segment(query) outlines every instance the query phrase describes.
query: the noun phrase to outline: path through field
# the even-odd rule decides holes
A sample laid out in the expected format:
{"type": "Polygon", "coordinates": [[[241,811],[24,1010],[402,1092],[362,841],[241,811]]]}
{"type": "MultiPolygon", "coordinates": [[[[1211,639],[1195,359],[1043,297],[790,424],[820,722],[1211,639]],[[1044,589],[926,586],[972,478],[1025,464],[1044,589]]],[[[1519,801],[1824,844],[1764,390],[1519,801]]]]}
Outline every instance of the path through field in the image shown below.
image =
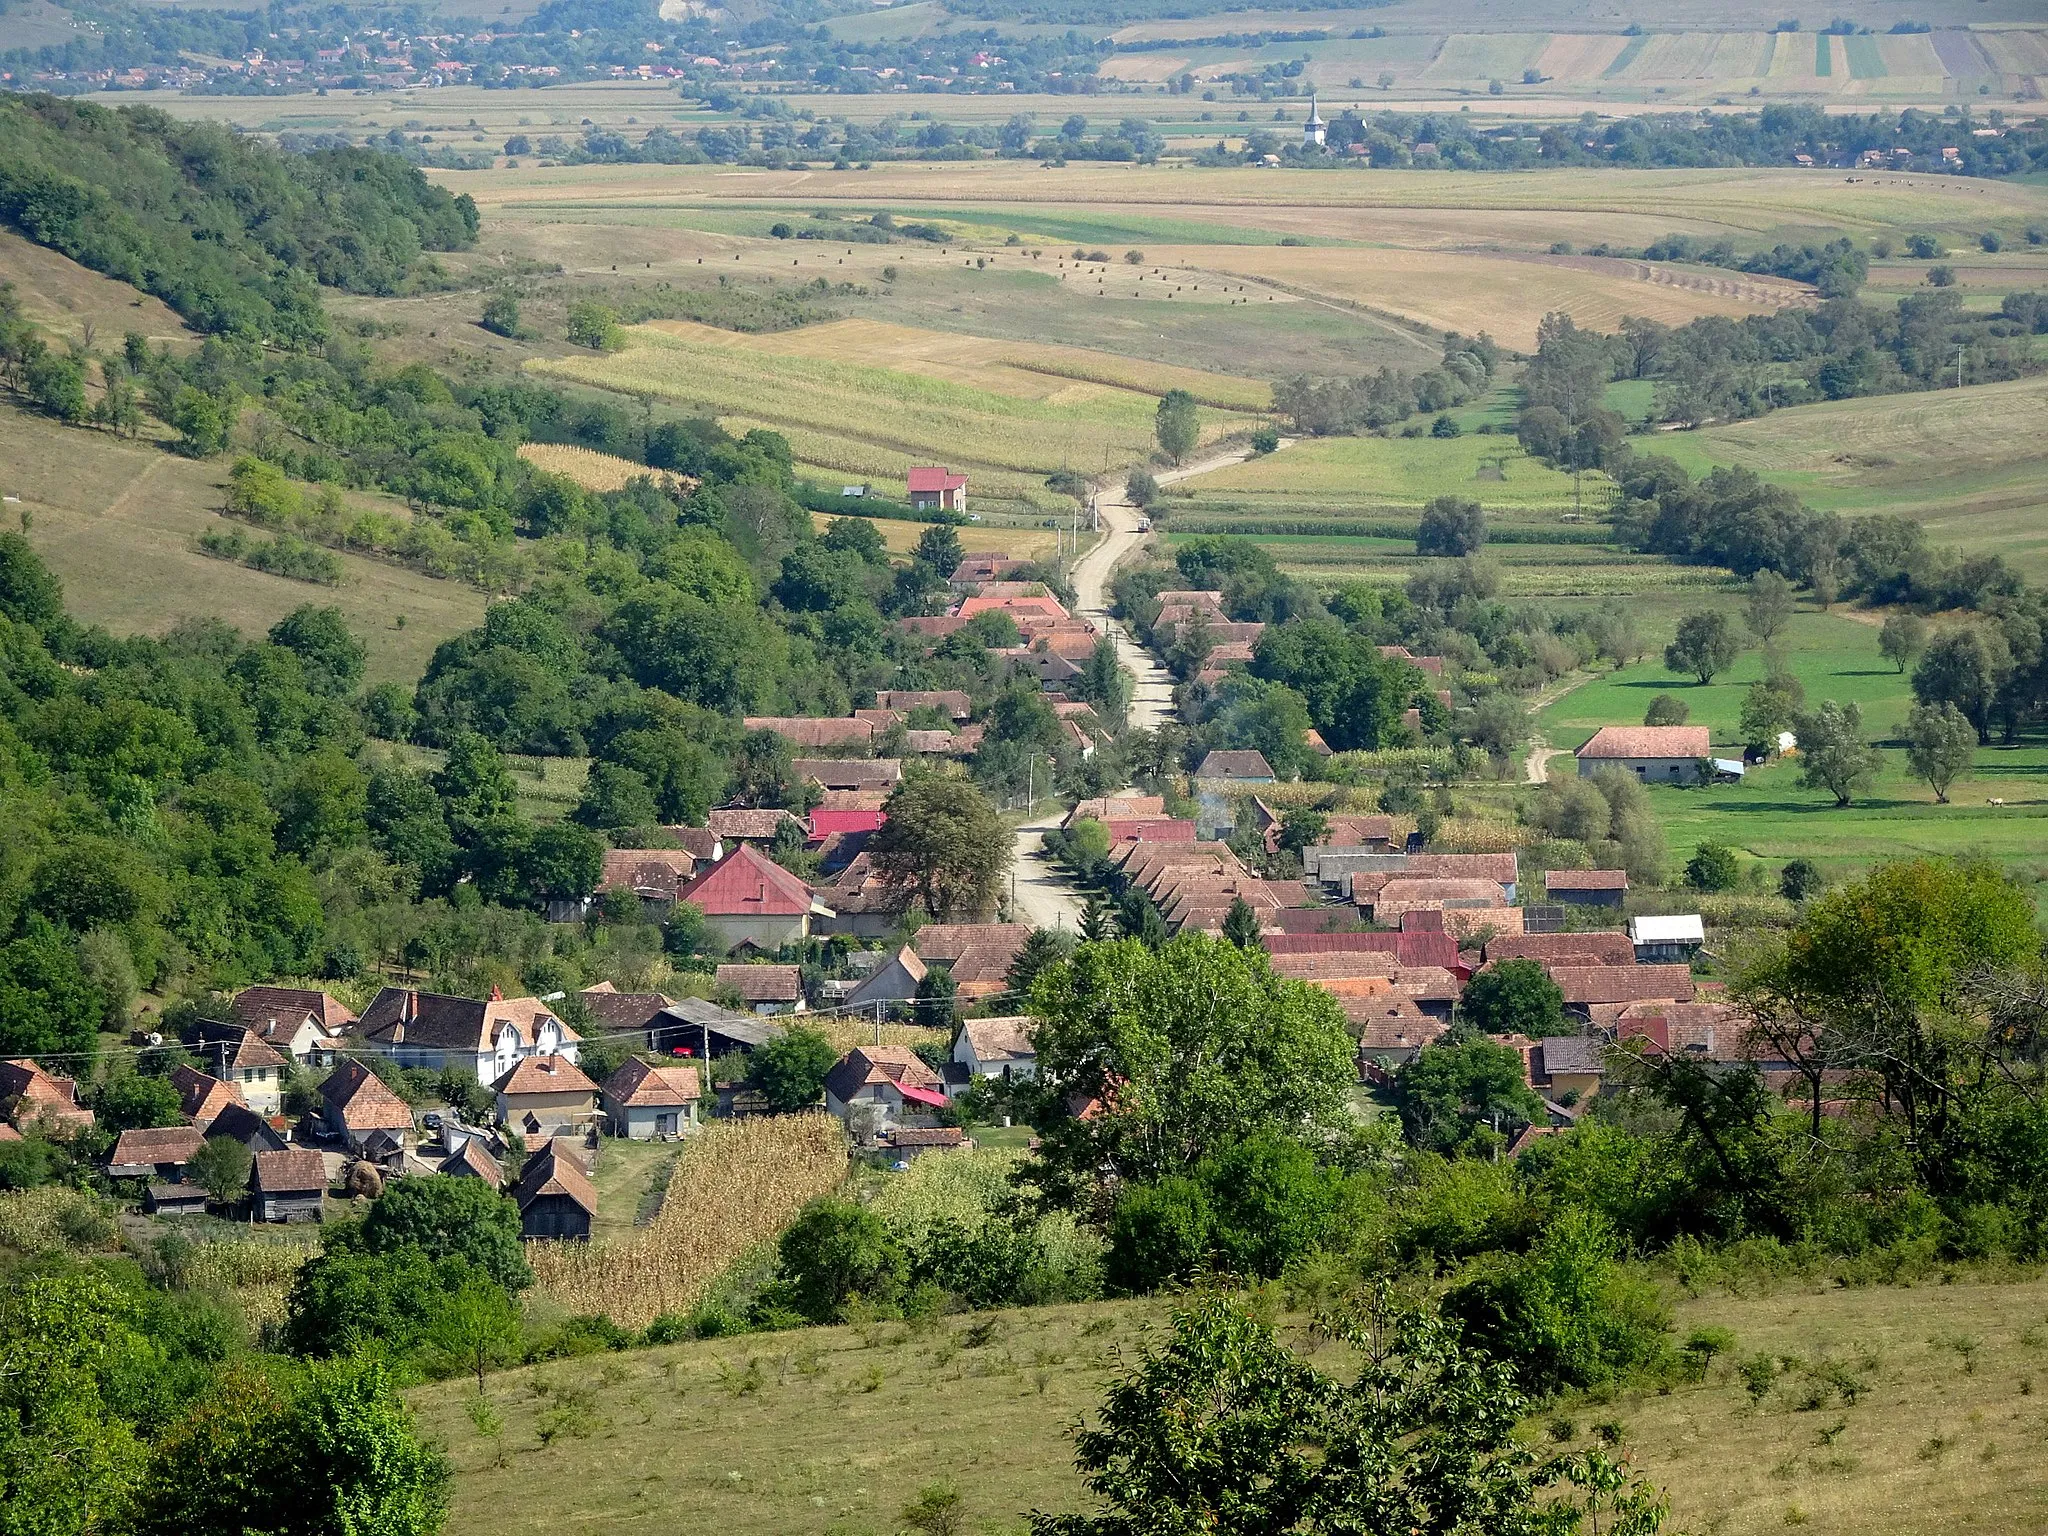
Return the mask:
{"type": "MultiPolygon", "coordinates": [[[[1140,512],[1130,503],[1120,483],[1111,482],[1096,494],[1103,537],[1076,562],[1072,577],[1080,612],[1111,637],[1123,666],[1133,675],[1134,689],[1127,717],[1132,728],[1154,730],[1171,719],[1173,678],[1155,657],[1136,642],[1110,614],[1109,583],[1117,566],[1140,547],[1147,536],[1139,531],[1140,512]]],[[[1013,907],[1015,919],[1042,927],[1078,927],[1082,902],[1065,878],[1042,853],[1042,833],[1058,826],[1062,816],[1058,812],[1017,827],[1013,863],[1013,907]]],[[[1163,486],[1245,462],[1252,455],[1247,447],[1211,456],[1154,477],[1163,486]]],[[[1293,440],[1281,439],[1282,450],[1293,440]]]]}

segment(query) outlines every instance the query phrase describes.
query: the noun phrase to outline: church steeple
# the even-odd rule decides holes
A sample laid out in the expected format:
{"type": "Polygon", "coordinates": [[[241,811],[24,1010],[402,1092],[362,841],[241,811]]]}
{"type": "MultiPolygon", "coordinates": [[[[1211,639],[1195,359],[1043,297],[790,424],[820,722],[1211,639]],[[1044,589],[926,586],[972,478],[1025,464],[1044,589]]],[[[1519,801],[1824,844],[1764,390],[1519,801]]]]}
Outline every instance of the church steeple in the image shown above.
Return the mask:
{"type": "Polygon", "coordinates": [[[1304,147],[1324,145],[1326,137],[1326,127],[1319,114],[1317,98],[1312,94],[1310,112],[1303,125],[1304,147]]]}

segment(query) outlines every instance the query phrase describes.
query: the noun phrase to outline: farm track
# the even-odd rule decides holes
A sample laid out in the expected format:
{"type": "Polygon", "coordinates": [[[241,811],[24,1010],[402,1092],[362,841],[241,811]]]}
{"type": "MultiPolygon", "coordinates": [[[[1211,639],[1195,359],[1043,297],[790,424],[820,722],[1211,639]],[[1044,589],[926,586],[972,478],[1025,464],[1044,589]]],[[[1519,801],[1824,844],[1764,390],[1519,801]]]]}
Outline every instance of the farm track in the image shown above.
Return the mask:
{"type": "MultiPolygon", "coordinates": [[[[1148,536],[1138,530],[1140,512],[1131,505],[1120,484],[1112,482],[1096,495],[1104,536],[1077,561],[1072,576],[1078,611],[1111,637],[1122,665],[1133,675],[1134,689],[1126,719],[1133,728],[1155,730],[1172,718],[1172,677],[1154,656],[1136,642],[1111,614],[1108,587],[1116,567],[1144,544],[1148,536]]],[[[1016,828],[1013,855],[1013,917],[1039,927],[1065,926],[1078,931],[1083,904],[1068,880],[1044,857],[1042,834],[1059,826],[1064,814],[1056,812],[1030,821],[1016,828]]],[[[1243,462],[1252,455],[1248,448],[1222,453],[1155,476],[1160,485],[1173,484],[1243,462]]],[[[1281,450],[1291,445],[1292,439],[1281,439],[1281,450]]]]}

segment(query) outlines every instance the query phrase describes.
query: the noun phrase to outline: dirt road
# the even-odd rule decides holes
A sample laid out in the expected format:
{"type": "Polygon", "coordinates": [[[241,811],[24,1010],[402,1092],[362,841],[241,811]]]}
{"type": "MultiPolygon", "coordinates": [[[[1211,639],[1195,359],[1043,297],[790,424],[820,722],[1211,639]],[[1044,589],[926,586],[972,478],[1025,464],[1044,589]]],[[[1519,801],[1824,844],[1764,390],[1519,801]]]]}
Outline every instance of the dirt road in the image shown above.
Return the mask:
{"type": "MultiPolygon", "coordinates": [[[[1071,575],[1081,614],[1113,639],[1121,664],[1134,676],[1134,692],[1127,716],[1131,728],[1153,730],[1171,718],[1173,679],[1166,669],[1111,617],[1109,586],[1116,567],[1142,545],[1147,536],[1137,531],[1141,514],[1129,501],[1120,482],[1104,487],[1097,497],[1103,537],[1078,560],[1071,575]]],[[[1013,862],[1013,917],[1036,926],[1077,928],[1082,900],[1042,852],[1042,833],[1059,825],[1059,815],[1038,818],[1017,828],[1013,862]]],[[[1155,476],[1163,486],[1240,463],[1252,456],[1247,448],[1211,456],[1155,476]]]]}

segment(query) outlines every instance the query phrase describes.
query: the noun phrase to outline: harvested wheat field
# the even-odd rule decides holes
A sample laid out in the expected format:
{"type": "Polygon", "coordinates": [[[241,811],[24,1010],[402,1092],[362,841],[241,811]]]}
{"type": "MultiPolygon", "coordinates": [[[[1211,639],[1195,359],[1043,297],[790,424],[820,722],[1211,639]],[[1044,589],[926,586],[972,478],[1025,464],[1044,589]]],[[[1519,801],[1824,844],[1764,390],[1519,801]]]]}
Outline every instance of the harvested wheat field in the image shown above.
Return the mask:
{"type": "Polygon", "coordinates": [[[1298,294],[1323,297],[1397,315],[1435,329],[1490,333],[1506,346],[1533,351],[1541,316],[1561,309],[1583,326],[1614,331],[1625,316],[1641,316],[1676,325],[1707,315],[1738,318],[1808,301],[1801,285],[1736,275],[1697,274],[1667,265],[1588,257],[1476,254],[1385,249],[1244,246],[1164,249],[1151,254],[1164,266],[1282,285],[1298,294]]]}

